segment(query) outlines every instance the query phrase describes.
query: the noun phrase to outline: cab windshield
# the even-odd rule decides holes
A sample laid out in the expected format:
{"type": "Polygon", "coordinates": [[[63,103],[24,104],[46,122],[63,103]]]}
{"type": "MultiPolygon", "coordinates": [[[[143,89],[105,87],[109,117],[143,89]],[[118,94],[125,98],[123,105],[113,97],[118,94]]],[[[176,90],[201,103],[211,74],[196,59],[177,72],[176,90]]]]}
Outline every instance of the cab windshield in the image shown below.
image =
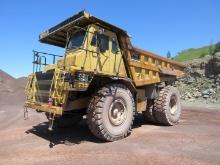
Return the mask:
{"type": "Polygon", "coordinates": [[[68,50],[72,49],[76,49],[82,47],[83,42],[85,37],[86,31],[81,30],[79,31],[78,31],[73,34],[72,35],[70,39],[69,40],[67,47],[68,50]]]}

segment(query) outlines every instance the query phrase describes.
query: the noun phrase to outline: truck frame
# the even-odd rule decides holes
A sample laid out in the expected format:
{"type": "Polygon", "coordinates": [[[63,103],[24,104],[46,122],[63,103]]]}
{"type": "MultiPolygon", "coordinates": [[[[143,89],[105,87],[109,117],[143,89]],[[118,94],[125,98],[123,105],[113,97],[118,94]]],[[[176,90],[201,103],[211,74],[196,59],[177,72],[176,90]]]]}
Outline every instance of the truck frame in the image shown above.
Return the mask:
{"type": "Polygon", "coordinates": [[[25,90],[27,99],[24,105],[24,113],[26,117],[28,107],[39,112],[44,112],[49,121],[49,130],[53,129],[55,123],[58,127],[78,123],[85,115],[89,129],[94,135],[100,139],[107,141],[113,141],[121,139],[129,135],[131,131],[134,118],[136,114],[142,113],[147,120],[152,122],[170,126],[178,123],[181,114],[180,97],[178,90],[173,86],[178,78],[184,75],[184,65],[149,52],[132,46],[129,35],[122,29],[95,17],[84,11],[82,11],[44,32],[39,37],[39,41],[48,44],[64,48],[65,52],[63,56],[34,51],[33,73],[28,76],[28,81],[25,90]],[[48,64],[48,56],[52,56],[52,64],[48,64]]]}

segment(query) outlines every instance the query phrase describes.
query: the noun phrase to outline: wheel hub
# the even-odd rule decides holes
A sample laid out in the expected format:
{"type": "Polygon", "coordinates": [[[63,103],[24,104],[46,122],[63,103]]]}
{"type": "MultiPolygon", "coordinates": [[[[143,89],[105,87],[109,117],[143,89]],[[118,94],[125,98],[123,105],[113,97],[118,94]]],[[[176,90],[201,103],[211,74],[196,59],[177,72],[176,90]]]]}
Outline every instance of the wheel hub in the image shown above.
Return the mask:
{"type": "Polygon", "coordinates": [[[113,115],[116,116],[118,115],[118,109],[114,109],[113,111],[113,115]]]}
{"type": "Polygon", "coordinates": [[[124,100],[118,99],[117,99],[113,101],[111,105],[108,113],[109,117],[109,119],[112,125],[117,126],[122,124],[126,120],[127,114],[127,110],[123,101],[124,100]]]}
{"type": "Polygon", "coordinates": [[[171,97],[169,107],[170,105],[170,112],[173,116],[177,110],[177,99],[175,95],[172,95],[171,97]]]}

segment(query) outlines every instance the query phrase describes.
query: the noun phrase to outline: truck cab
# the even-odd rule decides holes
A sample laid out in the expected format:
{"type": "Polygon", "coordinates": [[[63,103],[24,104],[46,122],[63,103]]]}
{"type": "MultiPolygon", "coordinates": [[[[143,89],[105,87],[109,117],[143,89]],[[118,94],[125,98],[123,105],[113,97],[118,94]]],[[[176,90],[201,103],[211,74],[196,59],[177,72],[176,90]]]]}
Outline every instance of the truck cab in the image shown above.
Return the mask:
{"type": "Polygon", "coordinates": [[[64,67],[66,70],[71,71],[95,72],[105,75],[116,75],[117,73],[121,76],[126,76],[125,69],[123,63],[119,64],[122,58],[122,54],[118,42],[117,36],[114,32],[105,29],[96,25],[92,24],[84,28],[77,29],[70,34],[66,47],[65,56],[62,60],[58,61],[58,67],[64,67]]]}

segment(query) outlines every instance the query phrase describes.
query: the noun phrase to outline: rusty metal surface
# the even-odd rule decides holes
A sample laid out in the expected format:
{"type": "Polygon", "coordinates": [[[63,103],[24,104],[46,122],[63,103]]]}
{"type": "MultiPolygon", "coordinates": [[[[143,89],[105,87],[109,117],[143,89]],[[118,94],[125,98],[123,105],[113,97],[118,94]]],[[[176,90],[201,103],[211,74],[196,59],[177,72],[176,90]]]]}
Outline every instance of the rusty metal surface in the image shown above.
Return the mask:
{"type": "Polygon", "coordinates": [[[50,106],[47,104],[32,102],[26,101],[24,105],[24,107],[29,108],[35,110],[39,110],[45,112],[51,113],[59,115],[62,115],[63,113],[63,109],[62,107],[54,106],[50,106]]]}

